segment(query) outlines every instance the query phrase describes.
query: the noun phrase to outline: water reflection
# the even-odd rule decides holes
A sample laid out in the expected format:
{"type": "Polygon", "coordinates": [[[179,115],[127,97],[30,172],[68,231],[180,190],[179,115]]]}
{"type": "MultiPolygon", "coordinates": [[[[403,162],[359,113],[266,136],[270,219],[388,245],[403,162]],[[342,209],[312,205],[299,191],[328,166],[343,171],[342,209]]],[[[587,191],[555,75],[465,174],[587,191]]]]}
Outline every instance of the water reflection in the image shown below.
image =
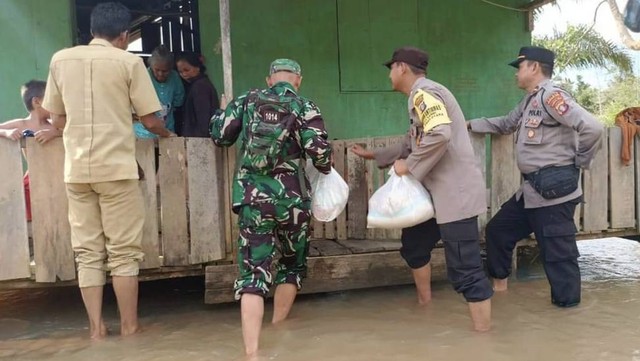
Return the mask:
{"type": "MultiPolygon", "coordinates": [[[[613,360],[640,361],[640,243],[619,239],[580,241],[581,265],[583,276],[583,303],[577,308],[559,309],[550,305],[548,284],[541,276],[541,267],[523,262],[519,271],[520,280],[511,282],[509,291],[494,298],[494,330],[484,335],[471,332],[465,302],[446,284],[435,284],[433,303],[426,307],[416,307],[413,287],[398,287],[301,297],[292,313],[292,319],[278,327],[266,326],[263,332],[261,360],[357,360],[506,360],[613,360]]],[[[87,341],[84,311],[77,288],[0,291],[0,360],[85,360],[98,361],[131,360],[194,360],[241,360],[242,344],[237,305],[208,306],[203,304],[202,279],[145,283],[141,287],[140,313],[145,332],[130,339],[121,339],[116,336],[101,342],[87,341]]],[[[105,300],[105,319],[118,330],[115,302],[110,289],[105,300]]]]}

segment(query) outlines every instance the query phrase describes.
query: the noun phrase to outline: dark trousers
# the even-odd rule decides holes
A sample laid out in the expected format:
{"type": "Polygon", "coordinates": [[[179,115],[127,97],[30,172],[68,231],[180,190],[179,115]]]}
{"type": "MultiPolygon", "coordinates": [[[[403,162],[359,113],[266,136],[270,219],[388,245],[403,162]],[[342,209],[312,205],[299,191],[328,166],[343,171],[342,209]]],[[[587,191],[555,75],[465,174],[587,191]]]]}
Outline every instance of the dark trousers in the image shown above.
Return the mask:
{"type": "Polygon", "coordinates": [[[412,269],[418,269],[429,263],[431,258],[431,252],[438,241],[442,239],[444,247],[448,278],[457,292],[462,293],[468,302],[479,302],[490,298],[494,294],[491,285],[483,270],[480,252],[477,216],[462,220],[438,225],[434,219],[425,222],[402,230],[402,242],[401,255],[412,269]]]}
{"type": "Polygon", "coordinates": [[[545,272],[551,287],[551,298],[553,303],[561,307],[568,307],[577,305],[580,301],[581,282],[578,261],[579,254],[576,243],[574,217],[575,209],[582,197],[557,205],[525,210],[523,196],[518,202],[514,196],[503,205],[498,213],[491,219],[486,228],[488,266],[490,275],[495,278],[504,279],[510,275],[513,249],[518,241],[534,233],[538,244],[545,272]]]}

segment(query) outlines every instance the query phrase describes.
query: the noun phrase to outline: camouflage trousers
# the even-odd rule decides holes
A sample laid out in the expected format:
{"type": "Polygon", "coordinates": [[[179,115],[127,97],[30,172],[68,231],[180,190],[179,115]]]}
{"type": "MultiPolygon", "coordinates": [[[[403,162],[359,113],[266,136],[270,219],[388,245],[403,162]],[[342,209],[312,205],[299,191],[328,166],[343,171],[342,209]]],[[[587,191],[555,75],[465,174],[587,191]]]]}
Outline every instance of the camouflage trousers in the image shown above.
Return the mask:
{"type": "Polygon", "coordinates": [[[310,218],[310,202],[306,201],[302,203],[298,200],[282,200],[275,203],[259,203],[242,206],[239,210],[239,227],[238,252],[239,276],[234,285],[235,297],[238,301],[243,293],[248,293],[266,296],[271,285],[288,283],[296,285],[300,290],[302,278],[306,277],[308,248],[308,238],[310,218]],[[272,262],[277,247],[281,255],[275,266],[276,272],[275,280],[272,275],[272,262]]]}

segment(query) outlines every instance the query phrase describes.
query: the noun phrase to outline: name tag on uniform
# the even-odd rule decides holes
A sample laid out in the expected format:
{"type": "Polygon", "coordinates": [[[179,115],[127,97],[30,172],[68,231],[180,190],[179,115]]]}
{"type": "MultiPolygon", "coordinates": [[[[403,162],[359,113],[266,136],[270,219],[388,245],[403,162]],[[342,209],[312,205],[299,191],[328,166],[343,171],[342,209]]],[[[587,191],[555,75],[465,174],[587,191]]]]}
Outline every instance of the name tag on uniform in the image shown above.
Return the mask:
{"type": "Polygon", "coordinates": [[[541,123],[541,119],[539,118],[528,118],[525,122],[525,127],[530,128],[537,128],[539,127],[541,123]]]}

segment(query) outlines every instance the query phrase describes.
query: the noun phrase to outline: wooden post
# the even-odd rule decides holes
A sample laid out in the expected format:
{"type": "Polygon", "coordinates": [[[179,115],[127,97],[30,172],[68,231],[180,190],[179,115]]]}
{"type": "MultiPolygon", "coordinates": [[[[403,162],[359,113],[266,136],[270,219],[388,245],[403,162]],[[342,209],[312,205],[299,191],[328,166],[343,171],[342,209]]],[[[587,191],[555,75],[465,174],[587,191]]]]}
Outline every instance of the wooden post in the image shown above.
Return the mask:
{"type": "MultiPolygon", "coordinates": [[[[229,255],[230,260],[236,259],[236,248],[233,241],[238,236],[238,228],[235,226],[238,218],[231,213],[232,195],[231,188],[233,184],[233,179],[235,171],[236,157],[236,152],[235,147],[224,149],[224,156],[227,160],[226,165],[223,170],[225,177],[224,183],[225,191],[225,237],[227,240],[227,250],[231,252],[229,255]]],[[[221,43],[224,87],[223,93],[227,100],[233,99],[232,53],[231,51],[230,18],[230,13],[229,0],[219,0],[219,8],[221,43]]]]}
{"type": "Polygon", "coordinates": [[[224,89],[224,93],[229,100],[233,95],[232,66],[231,42],[230,39],[230,23],[229,0],[219,0],[220,21],[221,37],[222,60],[223,66],[224,89]]]}

